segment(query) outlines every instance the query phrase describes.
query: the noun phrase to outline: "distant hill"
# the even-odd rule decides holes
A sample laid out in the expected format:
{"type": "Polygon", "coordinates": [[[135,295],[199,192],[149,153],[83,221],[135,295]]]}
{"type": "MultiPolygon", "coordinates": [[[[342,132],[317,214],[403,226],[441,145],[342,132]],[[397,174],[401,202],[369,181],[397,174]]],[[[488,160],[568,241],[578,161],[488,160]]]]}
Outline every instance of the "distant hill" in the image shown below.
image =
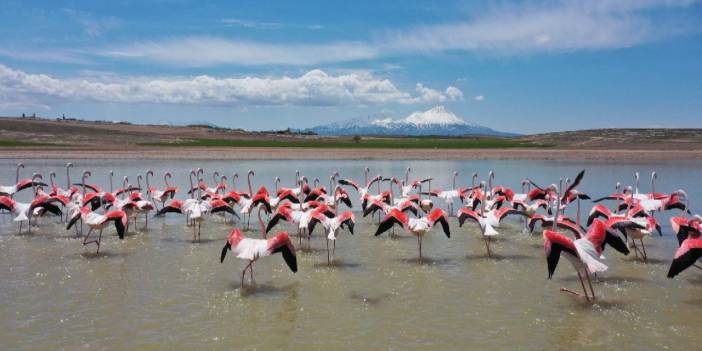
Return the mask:
{"type": "Polygon", "coordinates": [[[498,131],[488,127],[465,121],[454,114],[443,106],[437,106],[429,110],[416,112],[402,119],[355,119],[332,123],[301,130],[305,132],[311,132],[321,135],[332,136],[366,135],[381,136],[515,136],[516,134],[498,131]]]}

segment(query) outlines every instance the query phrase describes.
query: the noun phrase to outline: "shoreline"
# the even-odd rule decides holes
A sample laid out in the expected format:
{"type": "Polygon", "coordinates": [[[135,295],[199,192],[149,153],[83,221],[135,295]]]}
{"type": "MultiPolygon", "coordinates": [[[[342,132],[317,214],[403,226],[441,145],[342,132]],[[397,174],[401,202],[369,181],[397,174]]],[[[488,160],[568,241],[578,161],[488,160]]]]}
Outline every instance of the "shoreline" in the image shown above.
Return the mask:
{"type": "Polygon", "coordinates": [[[470,160],[539,160],[562,161],[569,160],[590,161],[659,161],[682,160],[702,160],[702,149],[696,150],[588,149],[536,148],[469,149],[382,149],[305,148],[247,147],[133,147],[128,149],[113,147],[92,148],[88,150],[78,147],[47,148],[43,147],[0,147],[0,159],[155,159],[176,160],[183,159],[206,160],[267,160],[290,159],[325,160],[470,160]]]}

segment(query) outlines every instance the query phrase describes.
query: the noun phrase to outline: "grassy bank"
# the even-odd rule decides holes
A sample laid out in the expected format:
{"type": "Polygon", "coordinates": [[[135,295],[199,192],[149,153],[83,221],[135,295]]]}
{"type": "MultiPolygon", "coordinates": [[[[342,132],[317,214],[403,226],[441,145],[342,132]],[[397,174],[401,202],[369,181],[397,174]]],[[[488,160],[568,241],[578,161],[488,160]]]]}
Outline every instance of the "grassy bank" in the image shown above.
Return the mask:
{"type": "Polygon", "coordinates": [[[292,140],[239,140],[217,139],[199,139],[174,142],[150,143],[139,144],[146,146],[187,147],[288,147],[311,148],[362,148],[397,149],[470,149],[493,148],[538,147],[547,147],[551,145],[543,145],[504,138],[429,138],[366,138],[357,141],[349,138],[339,139],[314,139],[292,140]]]}
{"type": "Polygon", "coordinates": [[[47,143],[33,142],[29,141],[13,140],[8,140],[0,139],[0,147],[31,147],[52,146],[52,147],[59,146],[67,146],[65,145],[47,143]]]}

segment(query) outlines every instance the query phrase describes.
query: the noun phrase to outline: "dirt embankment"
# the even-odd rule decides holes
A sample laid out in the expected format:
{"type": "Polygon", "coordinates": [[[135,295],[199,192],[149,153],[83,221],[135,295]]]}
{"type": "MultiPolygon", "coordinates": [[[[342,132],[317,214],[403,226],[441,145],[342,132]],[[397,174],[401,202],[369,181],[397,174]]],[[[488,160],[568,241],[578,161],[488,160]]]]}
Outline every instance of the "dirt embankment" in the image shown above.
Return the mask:
{"type": "Polygon", "coordinates": [[[245,140],[297,140],[317,137],[282,133],[250,132],[242,130],[199,126],[142,125],[89,121],[9,118],[0,118],[0,141],[5,142],[4,146],[0,145],[0,158],[66,158],[70,159],[93,158],[197,159],[466,159],[602,160],[660,160],[681,159],[702,160],[702,129],[605,129],[559,132],[518,137],[517,140],[529,143],[553,145],[548,148],[466,149],[412,149],[404,151],[356,148],[303,148],[243,147],[169,147],[147,146],[142,144],[206,139],[245,140]],[[29,145],[25,143],[40,143],[41,145],[29,145]]]}

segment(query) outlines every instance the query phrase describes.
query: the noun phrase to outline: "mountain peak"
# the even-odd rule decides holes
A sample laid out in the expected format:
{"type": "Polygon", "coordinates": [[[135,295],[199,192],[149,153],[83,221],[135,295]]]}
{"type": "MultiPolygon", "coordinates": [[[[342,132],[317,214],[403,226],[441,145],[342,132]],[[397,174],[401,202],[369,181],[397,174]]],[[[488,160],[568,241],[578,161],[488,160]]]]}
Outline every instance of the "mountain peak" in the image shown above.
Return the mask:
{"type": "Polygon", "coordinates": [[[487,127],[465,121],[447,109],[443,106],[436,106],[428,110],[415,112],[404,118],[398,119],[388,118],[358,119],[336,122],[303,130],[323,135],[376,135],[409,136],[426,136],[430,135],[439,136],[491,135],[513,135],[494,130],[487,127]]]}
{"type": "Polygon", "coordinates": [[[453,124],[468,124],[466,122],[448,110],[443,106],[436,106],[426,111],[416,111],[402,121],[416,125],[429,125],[436,124],[440,125],[453,124]]]}

